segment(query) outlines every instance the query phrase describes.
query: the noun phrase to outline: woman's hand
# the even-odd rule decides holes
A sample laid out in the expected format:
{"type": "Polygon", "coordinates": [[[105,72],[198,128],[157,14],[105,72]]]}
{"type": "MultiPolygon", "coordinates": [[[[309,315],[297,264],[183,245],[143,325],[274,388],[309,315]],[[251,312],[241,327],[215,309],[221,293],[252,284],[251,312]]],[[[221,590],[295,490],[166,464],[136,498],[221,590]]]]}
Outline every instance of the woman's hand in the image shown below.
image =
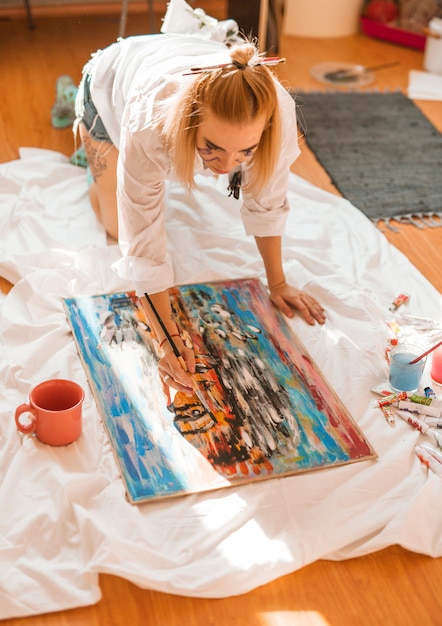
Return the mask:
{"type": "Polygon", "coordinates": [[[159,362],[159,372],[162,382],[166,385],[176,390],[191,394],[193,393],[193,382],[190,374],[195,373],[195,358],[193,350],[184,346],[183,342],[179,339],[175,343],[181,355],[180,360],[176,357],[171,347],[167,342],[162,348],[162,355],[159,362]]]}
{"type": "Polygon", "coordinates": [[[318,301],[307,293],[293,287],[286,282],[282,264],[282,245],[281,236],[267,236],[262,237],[255,237],[258,249],[264,262],[269,286],[271,301],[282,313],[291,318],[294,314],[293,309],[296,309],[307,322],[312,325],[316,322],[323,324],[325,321],[325,311],[318,301]]]}
{"type": "Polygon", "coordinates": [[[293,309],[296,309],[307,322],[312,325],[316,322],[322,324],[326,321],[325,311],[317,300],[306,292],[295,288],[284,281],[270,288],[270,298],[273,304],[284,314],[289,318],[293,317],[294,313],[293,309]]]}
{"type": "Polygon", "coordinates": [[[192,379],[190,375],[195,373],[195,358],[193,350],[185,345],[175,322],[172,318],[170,299],[168,290],[153,294],[148,298],[142,298],[141,302],[156,336],[160,341],[161,355],[158,366],[160,378],[166,395],[170,398],[169,387],[185,393],[192,393],[194,388],[192,379]],[[171,345],[165,335],[164,328],[166,328],[180,355],[179,360],[175,354],[171,345]]]}

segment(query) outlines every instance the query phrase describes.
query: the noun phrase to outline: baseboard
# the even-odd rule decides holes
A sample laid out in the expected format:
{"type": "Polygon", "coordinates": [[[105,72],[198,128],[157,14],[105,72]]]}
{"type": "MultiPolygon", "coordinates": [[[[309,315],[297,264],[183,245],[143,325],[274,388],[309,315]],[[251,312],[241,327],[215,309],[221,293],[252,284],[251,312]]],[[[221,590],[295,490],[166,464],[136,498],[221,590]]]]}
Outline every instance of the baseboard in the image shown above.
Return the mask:
{"type": "MultiPolygon", "coordinates": [[[[34,6],[30,1],[33,18],[48,18],[78,16],[121,15],[122,2],[116,2],[98,3],[90,2],[82,4],[70,4],[56,5],[34,6]]],[[[202,8],[207,14],[220,19],[225,19],[226,15],[226,0],[200,0],[196,5],[202,8]]],[[[15,19],[27,19],[27,15],[24,1],[21,6],[7,7],[0,7],[0,20],[15,19]]],[[[142,2],[129,2],[128,9],[128,14],[145,14],[148,9],[146,0],[142,2]]],[[[163,16],[166,9],[164,0],[154,0],[153,5],[155,15],[163,16]]]]}

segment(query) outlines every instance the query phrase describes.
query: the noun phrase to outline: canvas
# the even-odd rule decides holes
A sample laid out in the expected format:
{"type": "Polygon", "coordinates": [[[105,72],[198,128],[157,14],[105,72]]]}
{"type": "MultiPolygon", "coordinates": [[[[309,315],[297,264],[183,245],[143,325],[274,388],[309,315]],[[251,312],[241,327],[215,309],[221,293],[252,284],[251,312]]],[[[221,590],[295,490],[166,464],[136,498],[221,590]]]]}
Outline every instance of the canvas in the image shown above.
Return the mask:
{"type": "Polygon", "coordinates": [[[257,278],[179,286],[171,290],[172,307],[185,342],[195,350],[199,393],[191,396],[177,392],[169,401],[158,375],[158,350],[139,300],[132,292],[65,299],[64,305],[73,334],[124,482],[129,500],[134,503],[204,491],[375,458],[376,454],[342,403],[330,388],[303,346],[271,303],[267,291],[257,278]]]}

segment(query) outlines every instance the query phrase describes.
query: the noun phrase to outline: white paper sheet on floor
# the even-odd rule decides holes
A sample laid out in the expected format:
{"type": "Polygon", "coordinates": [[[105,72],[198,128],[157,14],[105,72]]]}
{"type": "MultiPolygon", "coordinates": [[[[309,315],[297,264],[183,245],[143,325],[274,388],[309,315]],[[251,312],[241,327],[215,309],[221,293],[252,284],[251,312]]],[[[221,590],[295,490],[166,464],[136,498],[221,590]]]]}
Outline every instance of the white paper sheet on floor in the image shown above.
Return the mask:
{"type": "MultiPolygon", "coordinates": [[[[339,560],[366,554],[394,544],[435,557],[442,555],[442,480],[424,467],[413,452],[420,435],[404,422],[390,428],[373,403],[372,386],[387,379],[384,351],[389,334],[386,322],[393,317],[387,308],[401,291],[411,294],[407,312],[441,320],[441,299],[438,293],[357,209],[344,199],[325,192],[291,175],[289,197],[292,206],[284,242],[284,263],[289,280],[320,298],[328,313],[326,325],[310,327],[297,317],[289,322],[378,453],[378,459],[293,477],[269,480],[203,495],[194,495],[138,506],[129,504],[62,307],[62,297],[110,292],[130,287],[109,268],[119,256],[118,247],[107,242],[88,205],[85,171],[70,165],[64,156],[46,150],[22,150],[21,159],[0,166],[1,273],[16,285],[1,302],[0,385],[0,618],[34,614],[93,604],[100,598],[98,573],[115,574],[145,588],[198,597],[222,597],[243,593],[319,559],[339,560]],[[13,418],[15,407],[25,400],[33,385],[49,377],[71,377],[85,387],[84,432],[76,444],[61,448],[48,447],[33,437],[18,435],[13,418]]],[[[254,242],[243,234],[238,201],[227,197],[225,180],[201,179],[201,187],[191,201],[177,184],[168,188],[170,247],[176,263],[176,283],[264,275],[254,242]]]]}

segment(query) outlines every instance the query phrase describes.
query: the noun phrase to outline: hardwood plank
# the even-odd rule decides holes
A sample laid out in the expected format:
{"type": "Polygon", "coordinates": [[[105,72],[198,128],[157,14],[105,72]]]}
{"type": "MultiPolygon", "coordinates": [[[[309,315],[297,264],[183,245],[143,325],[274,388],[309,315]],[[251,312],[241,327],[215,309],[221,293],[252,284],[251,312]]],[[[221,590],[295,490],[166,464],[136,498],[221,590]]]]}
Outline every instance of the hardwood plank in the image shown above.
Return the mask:
{"type": "Polygon", "coordinates": [[[438,625],[442,604],[439,593],[438,577],[434,567],[435,561],[421,555],[406,552],[396,545],[385,550],[356,559],[335,562],[319,561],[246,594],[222,599],[203,599],[177,596],[141,589],[129,582],[113,576],[101,575],[100,580],[103,598],[97,605],[50,614],[4,621],[2,626],[74,626],[78,625],[99,626],[110,624],[114,626],[203,626],[336,626],[395,626],[438,625]]]}
{"type": "MultiPolygon", "coordinates": [[[[107,15],[121,15],[122,0],[91,2],[84,0],[70,1],[50,0],[43,2],[36,0],[30,0],[29,2],[33,18],[38,26],[38,18],[49,18],[58,17],[65,18],[69,16],[75,19],[79,16],[89,17],[107,15]]],[[[207,14],[220,19],[225,19],[226,7],[225,0],[203,0],[197,4],[205,10],[207,14]]],[[[0,6],[0,18],[23,19],[27,16],[25,2],[17,0],[14,4],[7,6],[0,6]]],[[[147,0],[135,0],[128,3],[128,14],[133,16],[137,14],[145,14],[148,10],[147,0]]],[[[164,15],[167,2],[163,0],[153,0],[153,9],[159,20],[164,15]]],[[[190,0],[190,5],[195,4],[190,0]]]]}
{"type": "MultiPolygon", "coordinates": [[[[412,626],[435,626],[440,623],[442,603],[438,582],[442,577],[442,561],[393,547],[355,559],[336,562],[319,561],[246,594],[224,599],[203,599],[175,596],[142,589],[127,581],[110,575],[99,576],[103,597],[97,605],[49,614],[3,621],[1,626],[101,626],[105,625],[120,626],[245,626],[351,626],[355,625],[412,626]]],[[[16,159],[20,146],[35,146],[54,150],[70,156],[74,149],[72,131],[52,129],[49,111],[54,101],[56,77],[66,72],[79,81],[82,66],[92,51],[113,41],[118,31],[118,15],[78,16],[74,18],[39,19],[36,30],[29,31],[25,20],[0,20],[0,38],[4,62],[0,76],[0,163],[16,159]]],[[[360,36],[325,40],[298,38],[282,36],[280,53],[289,61],[280,70],[288,85],[300,89],[322,89],[309,75],[311,65],[328,60],[340,60],[370,65],[399,59],[400,67],[378,73],[376,83],[370,88],[407,89],[408,68],[422,69],[422,53],[360,36]]],[[[407,255],[429,280],[440,290],[441,245],[442,229],[420,231],[412,226],[402,226],[399,234],[385,233],[389,240],[407,255]]],[[[292,170],[324,189],[333,190],[327,175],[304,145],[303,154],[292,170]]],[[[442,125],[441,103],[421,103],[422,108],[435,124],[442,125]]],[[[127,34],[135,34],[143,27],[139,17],[129,15],[127,34]]],[[[208,0],[197,4],[217,17],[208,0]]],[[[9,286],[3,278],[1,288],[6,292],[9,286]]]]}

